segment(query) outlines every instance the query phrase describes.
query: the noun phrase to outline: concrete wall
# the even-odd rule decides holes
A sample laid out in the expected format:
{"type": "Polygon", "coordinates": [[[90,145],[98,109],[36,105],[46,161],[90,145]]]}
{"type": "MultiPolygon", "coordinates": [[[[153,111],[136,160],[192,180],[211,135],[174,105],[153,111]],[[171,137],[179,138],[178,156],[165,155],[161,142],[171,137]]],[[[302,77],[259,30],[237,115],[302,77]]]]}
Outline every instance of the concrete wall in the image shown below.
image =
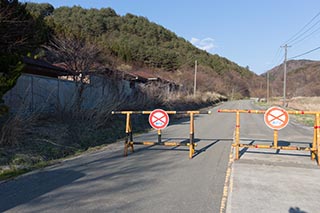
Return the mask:
{"type": "MultiPolygon", "coordinates": [[[[64,80],[53,78],[29,74],[22,74],[18,80],[14,88],[6,93],[3,98],[5,102],[10,108],[10,112],[16,113],[17,112],[35,112],[39,111],[46,112],[51,112],[60,109],[68,110],[75,106],[77,95],[78,87],[76,83],[72,81],[64,80]]],[[[114,101],[115,96],[122,96],[120,98],[124,98],[133,94],[135,89],[130,87],[130,82],[123,80],[119,82],[96,76],[90,78],[90,84],[86,84],[83,93],[82,107],[86,109],[95,108],[100,104],[110,101],[114,101]]]]}

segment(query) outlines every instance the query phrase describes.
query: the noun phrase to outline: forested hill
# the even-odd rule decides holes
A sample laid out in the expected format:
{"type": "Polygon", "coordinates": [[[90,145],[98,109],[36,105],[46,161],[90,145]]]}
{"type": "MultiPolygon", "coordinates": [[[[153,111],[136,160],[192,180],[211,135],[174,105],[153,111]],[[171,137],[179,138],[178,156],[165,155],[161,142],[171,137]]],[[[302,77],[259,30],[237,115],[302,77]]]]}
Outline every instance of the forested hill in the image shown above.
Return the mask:
{"type": "Polygon", "coordinates": [[[245,96],[256,95],[257,90],[253,89],[258,85],[259,77],[252,72],[248,68],[244,68],[225,58],[215,55],[210,54],[193,46],[192,44],[169,30],[155,23],[151,22],[146,18],[129,14],[122,16],[118,15],[112,8],[94,9],[84,9],[78,6],[71,7],[62,7],[51,10],[53,8],[40,4],[28,3],[27,8],[34,14],[46,14],[45,21],[52,30],[54,34],[75,35],[96,44],[98,48],[102,50],[104,55],[103,64],[112,68],[123,69],[127,71],[143,70],[155,73],[160,76],[182,83],[191,89],[192,83],[192,75],[195,59],[198,63],[199,79],[199,90],[213,90],[225,95],[236,94],[240,96],[245,96]]]}
{"type": "MultiPolygon", "coordinates": [[[[320,96],[320,82],[319,73],[320,61],[304,60],[289,60],[287,63],[287,73],[286,77],[287,81],[286,80],[287,88],[287,97],[306,96],[320,96]]],[[[269,73],[271,89],[271,96],[281,96],[283,91],[282,86],[283,88],[284,68],[282,64],[268,71],[269,73]]],[[[263,75],[266,76],[266,73],[263,75]]]]}

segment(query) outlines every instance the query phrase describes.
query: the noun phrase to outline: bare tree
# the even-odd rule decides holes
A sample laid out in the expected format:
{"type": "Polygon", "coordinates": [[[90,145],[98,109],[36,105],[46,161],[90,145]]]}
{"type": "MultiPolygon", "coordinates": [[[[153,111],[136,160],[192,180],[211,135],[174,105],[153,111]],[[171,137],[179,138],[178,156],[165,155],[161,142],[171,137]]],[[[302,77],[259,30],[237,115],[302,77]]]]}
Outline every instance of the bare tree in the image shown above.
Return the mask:
{"type": "Polygon", "coordinates": [[[70,37],[60,35],[60,36],[55,37],[50,41],[48,45],[44,46],[47,51],[47,58],[50,62],[59,63],[64,66],[65,69],[69,71],[71,76],[76,83],[78,88],[77,107],[79,111],[81,109],[81,105],[83,101],[83,93],[86,83],[90,82],[89,75],[93,70],[97,70],[100,66],[101,59],[100,55],[101,51],[99,50],[98,46],[93,43],[81,38],[77,38],[76,36],[68,36],[70,37]]]}
{"type": "Polygon", "coordinates": [[[84,81],[89,72],[95,69],[97,69],[100,64],[101,59],[100,55],[101,51],[99,50],[98,46],[93,43],[81,38],[77,38],[76,36],[68,36],[70,37],[60,35],[55,37],[50,41],[48,45],[44,46],[48,53],[48,59],[52,62],[59,63],[63,64],[64,68],[68,70],[75,78],[75,80],[85,83],[84,81]]]}

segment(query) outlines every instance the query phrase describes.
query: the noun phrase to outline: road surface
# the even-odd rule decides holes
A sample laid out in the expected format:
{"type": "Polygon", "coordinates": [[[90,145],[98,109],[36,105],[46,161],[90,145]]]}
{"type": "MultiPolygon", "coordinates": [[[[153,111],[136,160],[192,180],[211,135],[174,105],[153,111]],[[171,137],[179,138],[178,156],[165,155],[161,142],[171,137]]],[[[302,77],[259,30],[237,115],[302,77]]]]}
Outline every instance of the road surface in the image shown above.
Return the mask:
{"type": "MultiPolygon", "coordinates": [[[[240,151],[241,158],[233,163],[231,169],[231,176],[226,213],[239,213],[256,212],[263,213],[276,212],[299,213],[308,213],[319,212],[318,206],[320,194],[320,184],[319,180],[320,174],[320,169],[316,162],[310,160],[310,152],[305,151],[262,149],[244,149],[240,151]]],[[[273,130],[269,129],[264,123],[262,114],[241,114],[240,131],[240,143],[254,144],[271,144],[273,139],[273,130]]],[[[279,146],[289,146],[310,147],[313,139],[313,127],[307,127],[297,124],[291,119],[287,127],[279,131],[279,146]]],[[[239,108],[251,108],[247,102],[240,101],[239,108]]]]}
{"type": "MultiPolygon", "coordinates": [[[[27,174],[8,182],[0,183],[0,212],[158,212],[220,212],[228,165],[235,124],[235,114],[216,113],[218,108],[231,109],[249,109],[254,107],[250,101],[238,101],[236,102],[228,102],[211,109],[214,114],[197,116],[195,120],[195,136],[197,144],[197,154],[191,161],[188,157],[189,153],[187,147],[135,146],[136,152],[127,157],[123,157],[123,141],[114,143],[99,151],[82,155],[78,157],[64,161],[60,164],[27,174]]],[[[259,140],[272,139],[272,132],[263,123],[261,116],[247,115],[241,119],[241,137],[250,142],[252,138],[259,140]]],[[[183,141],[189,138],[189,124],[187,120],[169,126],[163,131],[162,140],[183,141]]],[[[287,137],[297,139],[301,142],[305,140],[305,133],[301,136],[298,130],[292,130],[290,125],[284,132],[279,135],[280,139],[287,133],[287,137]]],[[[156,141],[157,135],[155,131],[135,137],[135,141],[156,141]]]]}

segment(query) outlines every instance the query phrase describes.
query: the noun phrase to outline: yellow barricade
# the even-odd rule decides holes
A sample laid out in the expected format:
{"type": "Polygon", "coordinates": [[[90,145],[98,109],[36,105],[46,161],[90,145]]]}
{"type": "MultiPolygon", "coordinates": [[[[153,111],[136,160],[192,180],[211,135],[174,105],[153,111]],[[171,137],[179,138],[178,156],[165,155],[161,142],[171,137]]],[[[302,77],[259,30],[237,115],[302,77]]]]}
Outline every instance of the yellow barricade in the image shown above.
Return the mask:
{"type": "Polygon", "coordinates": [[[240,144],[240,113],[263,114],[267,111],[263,110],[247,110],[227,109],[219,109],[218,112],[223,113],[235,113],[236,115],[235,137],[234,142],[232,145],[235,149],[235,160],[239,160],[239,152],[240,147],[249,148],[273,149],[282,150],[292,150],[311,151],[311,160],[315,160],[317,157],[317,164],[320,165],[320,128],[320,112],[314,111],[287,111],[288,114],[315,115],[314,126],[314,132],[313,136],[312,147],[287,146],[278,146],[278,130],[274,130],[273,139],[273,145],[256,145],[244,144],[240,144]]]}
{"type": "Polygon", "coordinates": [[[131,116],[133,114],[149,114],[153,112],[154,111],[112,111],[112,114],[122,114],[126,115],[126,129],[125,127],[126,136],[124,146],[124,156],[127,156],[129,147],[130,147],[132,152],[134,152],[134,144],[143,145],[154,145],[175,146],[188,146],[189,148],[189,158],[192,159],[195,153],[195,148],[197,145],[194,141],[194,115],[199,114],[211,114],[211,111],[164,111],[168,114],[189,114],[190,120],[190,130],[189,143],[171,142],[162,142],[161,137],[161,130],[157,130],[158,132],[158,141],[156,142],[134,142],[133,139],[131,116]]]}

